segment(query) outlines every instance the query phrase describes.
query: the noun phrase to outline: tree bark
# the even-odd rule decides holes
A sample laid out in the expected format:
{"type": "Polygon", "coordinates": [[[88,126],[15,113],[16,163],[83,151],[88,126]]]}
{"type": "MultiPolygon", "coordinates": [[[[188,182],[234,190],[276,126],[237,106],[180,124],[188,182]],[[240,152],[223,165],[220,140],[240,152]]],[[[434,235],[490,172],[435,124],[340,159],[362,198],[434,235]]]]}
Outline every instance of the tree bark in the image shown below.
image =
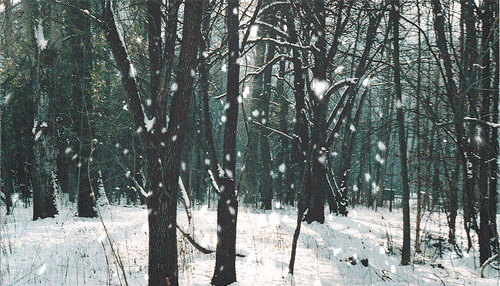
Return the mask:
{"type": "Polygon", "coordinates": [[[239,0],[228,0],[228,4],[226,12],[226,23],[228,31],[228,50],[227,89],[226,102],[229,106],[226,110],[226,120],[224,132],[223,163],[224,176],[221,181],[217,215],[217,235],[216,262],[214,272],[211,283],[213,285],[228,285],[236,281],[236,270],[235,266],[236,252],[236,226],[238,210],[238,203],[235,190],[236,158],[236,136],[238,116],[239,74],[239,66],[236,61],[239,57],[239,41],[238,34],[239,20],[238,18],[239,0]]]}
{"type": "Polygon", "coordinates": [[[400,70],[400,61],[399,56],[400,52],[399,43],[399,17],[400,5],[399,0],[391,0],[391,15],[393,27],[393,42],[394,48],[393,55],[395,91],[397,103],[397,117],[399,141],[399,149],[401,161],[402,196],[403,222],[403,245],[401,263],[403,265],[409,265],[411,257],[410,248],[410,220],[409,197],[410,194],[408,176],[407,153],[407,149],[405,133],[404,115],[403,110],[402,94],[400,70]]]}
{"type": "MultiPolygon", "coordinates": [[[[54,107],[53,101],[55,96],[54,83],[54,79],[55,67],[60,47],[60,26],[53,21],[50,21],[50,34],[44,33],[45,31],[40,24],[37,28],[39,41],[44,34],[49,36],[45,47],[35,39],[34,31],[30,40],[30,44],[33,50],[32,60],[34,97],[36,107],[35,110],[35,122],[34,133],[35,137],[34,150],[35,156],[33,172],[33,219],[53,217],[57,214],[57,209],[55,203],[55,184],[57,168],[56,161],[57,156],[56,141],[56,133],[54,107]]],[[[27,1],[29,14],[33,15],[35,7],[35,1],[27,1]]],[[[49,11],[55,15],[55,6],[51,5],[49,11]]],[[[28,24],[29,29],[36,29],[32,24],[28,24]]],[[[34,21],[30,17],[29,21],[34,21]]]]}
{"type": "MultiPolygon", "coordinates": [[[[71,52],[71,56],[75,61],[73,73],[72,94],[76,109],[76,114],[74,114],[74,130],[80,146],[78,152],[79,155],[77,168],[79,176],[78,189],[78,215],[81,217],[97,217],[97,212],[95,208],[96,197],[93,189],[92,180],[96,180],[96,173],[92,168],[92,140],[90,114],[92,111],[91,86],[91,78],[90,73],[92,69],[91,26],[91,20],[83,15],[78,11],[72,10],[67,22],[73,26],[76,32],[70,39],[71,52]]],[[[80,0],[73,3],[76,7],[82,10],[90,9],[88,0],[80,0]]]]}

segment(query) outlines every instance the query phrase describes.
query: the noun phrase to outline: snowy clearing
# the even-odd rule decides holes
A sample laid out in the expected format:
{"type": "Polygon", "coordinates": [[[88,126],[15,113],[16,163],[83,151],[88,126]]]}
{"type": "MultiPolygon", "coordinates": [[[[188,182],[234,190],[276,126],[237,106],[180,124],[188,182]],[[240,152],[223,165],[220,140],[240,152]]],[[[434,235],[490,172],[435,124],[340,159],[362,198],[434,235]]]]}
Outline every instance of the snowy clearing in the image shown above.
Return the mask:
{"type": "MultiPolygon", "coordinates": [[[[237,285],[469,285],[499,285],[500,280],[498,272],[487,266],[485,273],[486,278],[481,278],[476,250],[463,254],[462,258],[454,251],[448,249],[446,243],[439,243],[437,236],[447,237],[446,216],[438,213],[426,214],[422,220],[423,236],[423,252],[416,259],[419,263],[404,267],[399,265],[402,239],[402,215],[399,208],[392,213],[385,209],[374,210],[363,208],[351,209],[348,217],[328,216],[325,224],[303,224],[299,242],[294,277],[287,275],[292,238],[297,214],[293,208],[275,210],[266,212],[242,207],[238,215],[237,252],[246,256],[237,258],[237,285]],[[427,234],[432,234],[435,239],[428,239],[427,234]]],[[[118,265],[116,256],[122,261],[128,285],[147,285],[148,238],[147,209],[141,206],[136,207],[112,206],[101,210],[104,224],[109,233],[109,240],[99,219],[90,219],[75,217],[75,207],[68,203],[56,218],[31,221],[31,209],[15,208],[14,215],[7,217],[2,214],[1,261],[1,285],[125,285],[124,277],[118,265]],[[117,254],[113,255],[110,246],[111,241],[117,254]]],[[[215,259],[215,253],[207,255],[200,253],[179,235],[179,267],[180,285],[210,285],[215,259]]],[[[210,249],[215,249],[216,239],[216,211],[205,206],[196,206],[194,213],[195,237],[200,244],[210,249]]],[[[459,220],[457,232],[458,242],[463,250],[466,244],[465,235],[459,220]]],[[[184,211],[179,208],[179,223],[183,229],[189,229],[184,211]]]]}

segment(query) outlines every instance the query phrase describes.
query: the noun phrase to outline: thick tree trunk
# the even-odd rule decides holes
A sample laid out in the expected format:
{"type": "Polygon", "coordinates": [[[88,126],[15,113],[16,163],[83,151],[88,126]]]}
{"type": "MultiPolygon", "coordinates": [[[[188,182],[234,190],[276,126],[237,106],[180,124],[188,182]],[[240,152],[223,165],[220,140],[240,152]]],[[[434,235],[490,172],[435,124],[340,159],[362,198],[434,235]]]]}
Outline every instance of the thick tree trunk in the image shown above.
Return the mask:
{"type": "MultiPolygon", "coordinates": [[[[81,217],[97,217],[97,212],[95,206],[96,199],[92,184],[92,180],[96,180],[96,172],[92,170],[92,136],[91,131],[90,114],[92,111],[91,86],[91,78],[90,73],[92,69],[91,26],[91,22],[89,18],[84,16],[78,11],[73,11],[67,21],[76,29],[76,34],[70,40],[72,57],[75,61],[73,73],[72,91],[76,109],[76,114],[74,114],[74,130],[80,146],[78,151],[79,157],[77,166],[79,175],[78,190],[78,215],[81,217]]],[[[74,5],[80,9],[89,9],[89,2],[86,0],[75,1],[74,5]]]]}
{"type": "MultiPolygon", "coordinates": [[[[313,124],[311,133],[312,155],[312,186],[310,203],[304,220],[308,223],[317,222],[324,223],[325,218],[324,209],[326,200],[325,191],[327,189],[326,178],[326,158],[325,150],[323,150],[324,142],[326,138],[326,120],[328,103],[328,99],[325,95],[325,90],[322,91],[318,89],[313,92],[310,96],[312,102],[313,124]]],[[[324,0],[319,0],[312,3],[313,7],[312,16],[318,21],[315,26],[315,36],[317,37],[316,46],[318,50],[315,54],[313,72],[314,80],[317,85],[321,85],[326,84],[326,71],[328,62],[326,56],[325,21],[325,5],[324,0]]],[[[336,38],[332,41],[335,43],[336,38]]]]}
{"type": "MultiPolygon", "coordinates": [[[[54,106],[53,100],[55,95],[53,74],[55,73],[55,67],[60,46],[60,26],[51,20],[51,25],[50,34],[44,33],[43,29],[41,25],[37,27],[39,40],[43,36],[49,36],[45,47],[36,41],[33,34],[30,43],[35,54],[32,58],[34,95],[35,105],[35,121],[34,134],[35,138],[34,149],[35,156],[33,172],[33,219],[50,217],[54,217],[57,213],[55,202],[55,184],[57,168],[56,162],[57,156],[57,151],[54,106]]],[[[31,16],[35,8],[35,2],[28,1],[31,16]]],[[[28,24],[29,29],[36,29],[30,24],[28,24]]],[[[49,11],[54,9],[53,5],[49,11]]]]}
{"type": "MultiPolygon", "coordinates": [[[[163,285],[178,286],[176,223],[178,180],[181,154],[185,138],[187,126],[187,116],[189,108],[193,82],[192,72],[197,66],[198,38],[202,13],[202,4],[193,0],[189,0],[185,2],[183,35],[179,59],[178,74],[176,80],[178,87],[172,98],[168,128],[166,120],[167,110],[167,95],[170,91],[168,84],[170,77],[170,72],[162,72],[163,77],[157,95],[152,95],[153,105],[158,106],[153,111],[156,121],[151,131],[146,128],[142,109],[135,78],[130,72],[132,68],[124,45],[120,39],[112,11],[109,2],[104,3],[102,19],[105,32],[127,93],[135,129],[137,130],[146,153],[147,163],[147,169],[146,174],[151,195],[148,199],[149,217],[149,285],[163,285]]],[[[166,71],[170,71],[173,60],[173,51],[175,35],[171,30],[177,25],[177,13],[180,2],[176,1],[168,3],[168,22],[167,36],[170,40],[166,49],[168,51],[165,66],[166,71]]]]}
{"type": "MultiPolygon", "coordinates": [[[[158,188],[153,189],[153,194],[147,202],[150,209],[149,222],[150,229],[149,242],[149,285],[161,285],[178,286],[176,220],[178,181],[181,156],[187,130],[187,119],[193,87],[192,71],[196,69],[198,48],[199,43],[198,38],[200,31],[202,11],[202,3],[192,0],[185,2],[183,35],[179,57],[178,74],[175,80],[179,88],[174,93],[171,104],[169,124],[163,138],[166,146],[163,152],[160,142],[147,142],[148,158],[152,173],[158,172],[161,179],[158,183],[158,188]],[[154,154],[161,155],[155,158],[149,157],[154,154]],[[161,162],[165,163],[160,167],[161,162]],[[163,173],[159,170],[163,169],[163,173]]],[[[168,90],[163,89],[160,96],[165,96],[168,90]]],[[[149,178],[154,180],[151,175],[149,178]]]]}

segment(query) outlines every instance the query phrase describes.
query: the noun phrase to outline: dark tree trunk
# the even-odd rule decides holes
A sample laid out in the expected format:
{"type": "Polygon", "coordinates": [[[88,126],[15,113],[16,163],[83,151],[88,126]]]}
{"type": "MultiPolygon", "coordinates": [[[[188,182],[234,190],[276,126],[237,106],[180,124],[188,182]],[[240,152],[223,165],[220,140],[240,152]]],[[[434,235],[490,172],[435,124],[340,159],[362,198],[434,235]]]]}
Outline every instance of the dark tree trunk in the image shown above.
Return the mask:
{"type": "MultiPolygon", "coordinates": [[[[470,229],[475,227],[476,223],[474,205],[474,171],[467,165],[472,163],[473,158],[465,137],[465,129],[463,125],[465,96],[459,96],[453,74],[451,57],[448,50],[445,34],[445,22],[440,0],[431,0],[434,17],[434,28],[436,36],[436,43],[443,59],[444,72],[443,77],[446,87],[446,95],[453,113],[454,125],[456,134],[457,147],[460,152],[461,156],[463,184],[463,204],[464,226],[468,241],[468,250],[472,246],[470,234],[470,229]]],[[[470,31],[467,32],[467,37],[472,37],[474,30],[474,25],[470,25],[470,31]]],[[[461,85],[462,92],[469,94],[472,90],[461,85]]],[[[473,15],[462,15],[465,19],[472,20],[474,19],[473,15]]],[[[473,49],[464,54],[472,57],[475,55],[473,49]]],[[[469,11],[470,9],[462,3],[462,11],[469,11]]],[[[465,48],[470,47],[471,43],[467,43],[465,48]]],[[[466,66],[465,70],[469,70],[466,66]]],[[[464,65],[469,67],[469,64],[464,65]]],[[[467,39],[466,42],[471,41],[467,39]]]]}
{"type": "Polygon", "coordinates": [[[216,252],[216,262],[214,272],[211,283],[213,285],[228,285],[236,281],[236,271],[235,267],[236,251],[236,227],[238,208],[238,204],[235,191],[236,157],[236,136],[238,116],[239,72],[239,66],[236,61],[239,57],[239,43],[238,32],[239,22],[238,18],[239,0],[228,0],[228,6],[226,12],[226,21],[228,32],[228,59],[227,82],[227,92],[226,99],[229,106],[226,110],[226,119],[224,134],[223,161],[224,178],[221,181],[217,215],[217,231],[218,238],[216,252]]]}
{"type": "MultiPolygon", "coordinates": [[[[292,143],[291,152],[291,159],[290,163],[291,167],[291,173],[290,177],[295,179],[291,180],[287,194],[284,202],[293,205],[297,190],[299,190],[301,185],[301,178],[303,173],[304,163],[306,156],[309,139],[308,129],[305,114],[305,94],[304,90],[305,86],[304,80],[304,76],[302,68],[301,52],[294,48],[292,52],[294,94],[295,100],[295,122],[294,131],[295,139],[292,143]]],[[[287,26],[289,27],[290,41],[292,43],[298,43],[298,37],[294,22],[295,19],[290,8],[290,10],[287,15],[287,26]]]]}
{"type": "MultiPolygon", "coordinates": [[[[490,217],[494,219],[491,220],[491,226],[495,239],[492,246],[492,250],[498,254],[500,250],[499,247],[498,226],[496,222],[498,198],[498,191],[496,187],[498,182],[499,172],[499,166],[497,161],[493,160],[490,163],[490,217]]],[[[492,103],[491,122],[495,124],[499,124],[499,100],[500,94],[499,87],[500,75],[499,46],[499,42],[495,41],[493,45],[493,58],[495,69],[493,75],[492,103]]],[[[499,158],[499,153],[498,128],[493,128],[491,138],[491,153],[490,158],[499,158]]],[[[499,16],[499,9],[498,5],[493,5],[493,17],[490,19],[497,19],[499,16]]],[[[498,39],[499,35],[498,26],[498,21],[495,27],[496,27],[496,33],[493,33],[493,39],[498,39]]]]}
{"type": "MultiPolygon", "coordinates": [[[[488,144],[491,142],[490,135],[491,129],[482,127],[477,136],[481,139],[477,143],[478,145],[480,161],[478,183],[478,187],[480,195],[480,230],[478,234],[479,238],[480,263],[483,264],[486,260],[492,256],[492,244],[495,239],[493,227],[496,225],[492,222],[496,219],[496,213],[491,213],[491,206],[492,194],[497,191],[491,191],[498,186],[489,186],[490,165],[488,161],[498,157],[492,157],[492,148],[498,148],[498,143],[495,147],[488,144]]],[[[491,46],[491,32],[493,16],[493,7],[499,5],[486,0],[483,4],[482,22],[481,63],[481,96],[482,103],[478,114],[481,120],[487,122],[491,122],[490,114],[492,114],[491,105],[491,46]]]]}
{"type": "MultiPolygon", "coordinates": [[[[271,173],[271,159],[270,140],[269,136],[270,134],[269,130],[265,128],[261,128],[260,133],[260,138],[261,154],[260,152],[262,167],[261,182],[260,187],[262,204],[262,208],[266,210],[272,210],[273,188],[271,173]]],[[[264,87],[260,102],[260,108],[262,112],[261,123],[264,125],[268,125],[269,117],[269,107],[271,95],[271,78],[273,70],[273,66],[271,65],[266,68],[263,77],[263,83],[264,87]]],[[[273,43],[268,43],[267,48],[266,63],[271,62],[274,57],[276,49],[276,45],[273,43]]],[[[270,30],[269,35],[272,39],[276,37],[274,32],[270,30]]]]}
{"type": "MultiPolygon", "coordinates": [[[[176,218],[178,183],[181,156],[187,130],[187,119],[193,87],[192,71],[196,69],[198,48],[199,43],[198,39],[200,31],[202,10],[202,3],[192,0],[185,2],[183,35],[179,57],[178,74],[175,80],[179,87],[174,93],[171,104],[169,124],[165,134],[159,135],[160,143],[154,139],[146,144],[150,174],[149,178],[155,183],[154,173],[158,173],[160,180],[158,180],[158,187],[154,187],[152,196],[148,199],[148,206],[150,210],[149,221],[150,232],[149,237],[149,285],[163,285],[178,286],[176,218]],[[160,142],[166,142],[164,151],[160,142]],[[149,157],[153,155],[161,155],[157,157],[149,157]],[[157,159],[161,157],[161,162],[157,159]]],[[[168,93],[168,89],[163,88],[160,96],[164,97],[168,93]]]]}
{"type": "MultiPolygon", "coordinates": [[[[310,203],[304,220],[308,223],[317,222],[324,223],[325,218],[324,209],[326,200],[325,191],[327,187],[326,180],[326,156],[325,152],[322,148],[326,137],[326,115],[328,103],[328,99],[322,91],[310,95],[311,100],[313,105],[312,109],[313,117],[313,125],[311,133],[312,155],[312,186],[310,203]]],[[[323,84],[326,80],[326,71],[328,62],[326,56],[325,21],[325,4],[323,0],[312,2],[313,8],[312,15],[318,22],[315,26],[315,36],[317,37],[316,46],[318,50],[313,57],[315,62],[313,70],[314,79],[317,84],[323,84]]],[[[332,41],[335,43],[336,38],[332,41]]]]}
{"type": "MultiPolygon", "coordinates": [[[[76,32],[74,36],[70,38],[71,55],[75,62],[73,73],[72,91],[76,109],[76,114],[74,114],[74,130],[79,142],[78,159],[78,163],[77,167],[79,176],[78,189],[78,215],[81,217],[97,217],[97,212],[95,206],[96,199],[93,187],[92,180],[96,180],[95,173],[92,168],[92,140],[90,116],[92,112],[91,85],[91,78],[90,73],[92,69],[91,26],[91,20],[78,11],[72,11],[72,15],[68,18],[68,22],[75,28],[76,32]]],[[[80,9],[85,10],[90,8],[88,0],[74,1],[74,5],[80,9]]]]}
{"type": "MultiPolygon", "coordinates": [[[[55,188],[54,184],[57,170],[56,157],[57,159],[55,117],[54,110],[55,84],[53,76],[55,72],[55,67],[60,46],[60,27],[51,20],[51,27],[48,42],[46,47],[40,47],[32,34],[29,40],[35,54],[32,56],[34,99],[35,101],[35,136],[34,151],[35,157],[33,169],[33,219],[53,217],[57,214],[57,209],[55,203],[55,188]]],[[[28,1],[30,12],[33,13],[35,8],[35,2],[28,1]]],[[[30,24],[28,29],[35,29],[30,24]]],[[[55,9],[52,5],[50,10],[55,9]]]]}
{"type": "MultiPolygon", "coordinates": [[[[290,166],[289,162],[290,158],[289,138],[281,136],[279,141],[282,149],[279,151],[277,159],[278,171],[277,195],[281,202],[285,201],[285,192],[289,187],[288,183],[290,178],[290,172],[286,169],[291,167],[290,166]],[[281,167],[282,163],[285,168],[281,167]]],[[[279,66],[279,71],[278,80],[276,88],[277,99],[276,100],[279,105],[279,123],[280,129],[283,133],[288,134],[288,120],[287,122],[288,108],[287,95],[284,91],[284,80],[286,69],[286,62],[283,60],[281,60],[279,66]]]]}
{"type": "MultiPolygon", "coordinates": [[[[158,106],[153,111],[156,121],[151,132],[146,129],[143,112],[135,79],[130,73],[131,65],[125,48],[121,42],[109,2],[104,3],[102,19],[105,32],[127,93],[135,129],[139,135],[146,154],[147,166],[146,176],[149,182],[151,195],[148,199],[149,217],[149,285],[163,285],[178,286],[176,222],[177,192],[181,153],[185,139],[187,127],[187,116],[189,108],[193,82],[192,72],[196,67],[197,62],[198,42],[202,12],[202,3],[191,0],[185,2],[184,15],[183,39],[181,45],[176,82],[179,88],[174,93],[171,104],[170,115],[170,121],[167,128],[167,95],[170,91],[168,84],[173,61],[173,48],[175,44],[175,33],[177,22],[177,13],[180,2],[169,2],[167,9],[168,18],[167,29],[167,50],[163,75],[162,84],[157,95],[152,94],[153,105],[158,106]]],[[[149,28],[158,29],[157,25],[149,28]]]]}
{"type": "Polygon", "coordinates": [[[402,96],[401,81],[400,77],[399,40],[399,17],[400,5],[399,0],[391,0],[391,15],[393,26],[394,49],[393,53],[394,67],[394,73],[395,91],[397,103],[397,116],[399,140],[399,149],[401,161],[402,196],[403,220],[403,245],[401,263],[403,265],[409,265],[411,257],[410,240],[410,220],[409,197],[410,194],[408,176],[407,149],[405,133],[405,129],[402,96]]]}

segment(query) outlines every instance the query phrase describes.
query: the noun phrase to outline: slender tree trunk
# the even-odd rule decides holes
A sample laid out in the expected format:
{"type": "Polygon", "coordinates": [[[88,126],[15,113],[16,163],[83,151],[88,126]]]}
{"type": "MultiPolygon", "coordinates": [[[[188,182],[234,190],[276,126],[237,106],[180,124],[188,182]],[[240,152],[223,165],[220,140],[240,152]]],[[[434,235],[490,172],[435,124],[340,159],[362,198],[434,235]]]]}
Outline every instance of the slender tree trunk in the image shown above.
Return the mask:
{"type": "MultiPolygon", "coordinates": [[[[288,182],[290,181],[290,156],[289,139],[281,135],[280,140],[280,145],[282,146],[282,150],[279,151],[277,160],[277,164],[281,164],[278,167],[278,182],[277,187],[278,196],[281,202],[286,201],[285,196],[285,191],[289,186],[288,182]],[[284,168],[280,167],[284,165],[284,168]]],[[[280,130],[286,134],[288,134],[288,123],[287,119],[288,115],[288,108],[287,95],[284,89],[286,66],[286,62],[282,59],[279,64],[279,76],[276,88],[277,98],[276,100],[280,107],[279,112],[279,122],[280,130]]]]}
{"type": "MultiPolygon", "coordinates": [[[[293,205],[294,199],[298,189],[300,189],[301,183],[301,177],[303,173],[304,163],[306,156],[309,139],[308,129],[305,114],[305,95],[304,90],[305,86],[304,81],[304,77],[302,67],[301,52],[294,48],[292,52],[294,94],[295,102],[295,119],[294,134],[297,138],[292,142],[291,153],[291,177],[296,178],[290,184],[285,202],[293,205]]],[[[287,15],[287,26],[289,27],[290,41],[292,43],[298,43],[298,37],[294,22],[295,19],[290,8],[290,10],[287,15]]]]}
{"type": "MultiPolygon", "coordinates": [[[[495,239],[492,246],[493,251],[497,253],[500,251],[499,240],[496,218],[497,216],[498,190],[496,187],[498,183],[499,171],[499,163],[492,159],[490,162],[490,207],[491,226],[495,239]]],[[[495,69],[493,76],[493,82],[491,95],[492,99],[492,103],[491,122],[495,124],[499,124],[499,100],[500,94],[499,85],[500,77],[499,44],[498,40],[493,43],[492,53],[495,69]]],[[[499,158],[499,151],[498,128],[493,128],[491,138],[491,153],[490,158],[499,158]]],[[[498,5],[492,5],[493,15],[492,19],[497,19],[499,16],[499,9],[498,5]]],[[[495,27],[496,32],[492,32],[492,39],[499,39],[499,33],[498,29],[499,25],[497,20],[495,27]]]]}
{"type": "Polygon", "coordinates": [[[391,0],[391,15],[393,27],[394,47],[393,55],[394,67],[394,73],[395,91],[397,103],[397,116],[399,140],[399,149],[401,161],[402,196],[403,220],[403,245],[401,263],[403,265],[409,265],[410,261],[410,221],[409,198],[410,194],[408,176],[407,153],[407,148],[405,134],[405,129],[403,108],[401,82],[400,78],[399,39],[399,17],[400,5],[399,0],[391,0]]]}
{"type": "MultiPolygon", "coordinates": [[[[415,253],[421,253],[420,242],[420,228],[422,212],[421,183],[421,168],[420,127],[420,111],[421,89],[421,35],[419,30],[418,35],[418,48],[417,71],[417,77],[416,114],[416,125],[415,123],[416,142],[417,146],[416,151],[416,163],[417,197],[417,212],[416,216],[415,239],[415,253]]],[[[421,22],[421,12],[419,2],[417,2],[417,14],[418,20],[417,20],[419,27],[421,22]]]]}
{"type": "MultiPolygon", "coordinates": [[[[480,263],[482,264],[492,256],[492,243],[494,240],[493,222],[497,216],[492,216],[491,210],[492,190],[497,188],[497,186],[489,186],[490,164],[487,162],[491,159],[493,160],[497,157],[491,157],[491,149],[499,146],[489,146],[490,141],[490,128],[481,127],[478,132],[478,140],[476,140],[478,145],[480,161],[478,183],[478,188],[481,195],[480,204],[480,230],[478,234],[479,238],[480,263]]],[[[481,89],[482,104],[478,115],[482,121],[490,122],[491,109],[491,99],[490,95],[491,89],[491,46],[491,32],[493,16],[492,6],[499,5],[487,0],[483,4],[481,43],[481,89]]]]}
{"type": "Polygon", "coordinates": [[[235,266],[236,252],[236,226],[238,210],[238,203],[235,191],[236,158],[236,136],[238,116],[239,74],[239,66],[236,61],[239,57],[239,41],[238,34],[239,20],[238,18],[239,0],[228,0],[228,4],[226,12],[226,21],[228,32],[228,59],[227,82],[227,93],[226,97],[228,106],[226,110],[226,120],[224,133],[223,162],[224,177],[220,186],[220,196],[218,204],[217,219],[217,235],[216,262],[213,276],[211,281],[212,285],[228,285],[236,281],[236,270],[235,266]]]}
{"type": "MultiPolygon", "coordinates": [[[[457,136],[457,147],[462,155],[461,160],[464,183],[463,200],[464,226],[468,241],[468,250],[472,245],[470,234],[470,229],[475,227],[476,223],[474,205],[474,170],[468,165],[472,164],[473,157],[471,153],[465,137],[465,129],[463,125],[465,96],[458,96],[457,88],[453,74],[451,57],[449,53],[445,33],[445,22],[440,0],[431,0],[432,8],[434,16],[434,27],[436,38],[436,44],[443,58],[444,74],[444,78],[446,89],[446,95],[453,113],[454,125],[457,136]]],[[[474,25],[469,25],[470,31],[467,32],[467,37],[473,37],[474,29],[474,25]]],[[[475,53],[473,48],[470,50],[466,50],[465,55],[473,58],[475,53]]],[[[468,94],[473,90],[461,85],[462,92],[468,94]]],[[[470,11],[470,7],[462,1],[462,11],[470,11]]],[[[473,20],[475,16],[471,15],[462,15],[466,20],[473,20]]],[[[465,49],[471,48],[471,45],[466,38],[467,43],[465,49]]],[[[465,71],[469,70],[466,66],[465,71]]]]}
{"type": "MultiPolygon", "coordinates": [[[[261,183],[260,187],[262,203],[262,208],[266,210],[272,210],[273,188],[271,173],[271,165],[270,134],[268,129],[262,127],[260,131],[261,160],[262,166],[261,183]]],[[[261,105],[262,116],[261,123],[268,126],[269,118],[269,107],[271,96],[271,78],[273,70],[273,65],[267,67],[264,72],[263,79],[264,88],[260,103],[261,105]]],[[[268,43],[267,49],[266,62],[270,62],[274,57],[276,49],[276,45],[273,43],[268,43]]],[[[272,39],[276,37],[274,32],[270,30],[269,35],[272,39]]]]}

